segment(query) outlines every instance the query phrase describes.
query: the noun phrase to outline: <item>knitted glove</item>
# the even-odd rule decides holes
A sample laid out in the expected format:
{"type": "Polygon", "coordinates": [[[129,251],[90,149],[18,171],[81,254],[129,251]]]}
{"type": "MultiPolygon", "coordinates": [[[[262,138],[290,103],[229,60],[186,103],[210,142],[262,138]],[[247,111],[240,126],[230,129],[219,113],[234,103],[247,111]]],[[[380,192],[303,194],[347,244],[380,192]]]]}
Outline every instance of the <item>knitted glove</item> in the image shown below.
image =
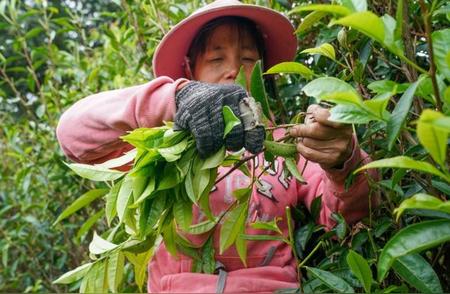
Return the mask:
{"type": "Polygon", "coordinates": [[[224,130],[224,123],[222,111],[223,106],[229,106],[237,117],[240,117],[239,102],[248,95],[240,86],[233,84],[211,84],[199,82],[190,82],[175,94],[177,109],[175,116],[175,123],[174,130],[183,129],[190,130],[196,141],[196,146],[200,156],[204,158],[219,150],[224,144],[227,150],[236,151],[244,147],[252,153],[256,153],[262,150],[265,133],[264,129],[261,125],[245,132],[243,124],[234,127],[232,131],[223,140],[224,130]]]}

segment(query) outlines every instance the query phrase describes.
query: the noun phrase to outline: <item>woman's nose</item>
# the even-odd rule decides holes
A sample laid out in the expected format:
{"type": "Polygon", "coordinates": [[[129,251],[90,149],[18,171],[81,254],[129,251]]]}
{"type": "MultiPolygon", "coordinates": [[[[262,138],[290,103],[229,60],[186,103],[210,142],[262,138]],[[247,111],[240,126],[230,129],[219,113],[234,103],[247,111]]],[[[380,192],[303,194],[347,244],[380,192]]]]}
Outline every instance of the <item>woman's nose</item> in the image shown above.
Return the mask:
{"type": "Polygon", "coordinates": [[[227,80],[234,82],[240,70],[241,63],[240,60],[234,60],[230,62],[227,67],[224,78],[227,80]]]}

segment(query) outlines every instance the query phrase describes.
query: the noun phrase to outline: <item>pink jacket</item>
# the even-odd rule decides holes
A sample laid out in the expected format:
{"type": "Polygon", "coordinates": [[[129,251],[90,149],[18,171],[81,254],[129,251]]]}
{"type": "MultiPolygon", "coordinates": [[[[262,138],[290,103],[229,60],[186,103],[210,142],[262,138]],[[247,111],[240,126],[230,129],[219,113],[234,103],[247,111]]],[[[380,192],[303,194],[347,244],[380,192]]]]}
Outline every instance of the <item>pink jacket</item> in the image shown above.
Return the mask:
{"type": "MultiPolygon", "coordinates": [[[[76,103],[62,115],[57,130],[57,136],[63,150],[74,161],[88,163],[98,163],[118,156],[132,147],[118,138],[126,132],[139,127],[152,127],[161,125],[163,121],[173,120],[175,109],[174,97],[177,86],[186,79],[174,81],[167,77],[161,77],[143,85],[95,94],[81,100],[76,103]]],[[[348,222],[355,222],[368,214],[369,200],[369,188],[364,174],[358,175],[351,187],[345,192],[344,181],[348,173],[358,165],[370,160],[354,141],[352,155],[340,170],[322,170],[319,165],[311,162],[306,164],[303,158],[298,162],[299,169],[304,171],[303,175],[308,184],[302,184],[284,174],[282,160],[278,159],[274,167],[262,176],[259,187],[254,189],[251,199],[247,224],[257,220],[268,221],[278,216],[285,218],[285,207],[303,203],[309,208],[314,198],[322,195],[322,208],[318,222],[329,229],[335,224],[330,216],[332,212],[340,212],[348,222]]],[[[278,289],[299,287],[294,258],[290,248],[286,244],[276,241],[248,241],[247,269],[241,262],[233,245],[219,256],[219,230],[216,230],[214,237],[216,252],[216,260],[221,262],[228,273],[225,285],[225,292],[272,292],[278,289]],[[263,263],[269,251],[274,251],[273,258],[263,263]]],[[[215,292],[218,276],[191,272],[192,261],[189,257],[179,254],[178,258],[171,257],[162,243],[149,264],[148,291],[153,292],[215,292]]],[[[247,187],[251,180],[237,169],[213,188],[210,197],[210,205],[214,214],[218,215],[233,202],[232,192],[237,189],[247,187]]],[[[195,205],[193,208],[195,223],[203,221],[204,217],[195,205]]],[[[258,230],[247,227],[246,234],[270,234],[270,231],[258,230]]],[[[191,236],[186,236],[194,243],[199,244],[204,241],[204,235],[191,236]]],[[[258,156],[255,165],[267,165],[262,156],[258,156]]],[[[283,221],[278,224],[287,236],[287,223],[283,221]]],[[[219,176],[229,169],[222,166],[219,170],[219,176]]],[[[371,172],[370,176],[377,178],[376,172],[371,172]]]]}

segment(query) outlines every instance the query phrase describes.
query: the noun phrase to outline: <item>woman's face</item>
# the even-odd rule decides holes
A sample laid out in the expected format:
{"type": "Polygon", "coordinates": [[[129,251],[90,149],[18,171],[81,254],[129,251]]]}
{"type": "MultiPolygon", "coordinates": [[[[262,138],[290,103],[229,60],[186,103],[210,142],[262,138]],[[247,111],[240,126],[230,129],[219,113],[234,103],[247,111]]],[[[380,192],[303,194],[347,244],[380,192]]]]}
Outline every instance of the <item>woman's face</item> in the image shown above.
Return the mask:
{"type": "Polygon", "coordinates": [[[203,82],[224,84],[229,83],[234,83],[241,66],[243,66],[247,80],[247,84],[249,83],[252,70],[256,62],[260,57],[254,41],[247,33],[243,33],[239,34],[237,27],[228,24],[224,24],[217,27],[212,33],[207,45],[204,53],[199,55],[195,62],[193,73],[194,79],[203,82]]]}

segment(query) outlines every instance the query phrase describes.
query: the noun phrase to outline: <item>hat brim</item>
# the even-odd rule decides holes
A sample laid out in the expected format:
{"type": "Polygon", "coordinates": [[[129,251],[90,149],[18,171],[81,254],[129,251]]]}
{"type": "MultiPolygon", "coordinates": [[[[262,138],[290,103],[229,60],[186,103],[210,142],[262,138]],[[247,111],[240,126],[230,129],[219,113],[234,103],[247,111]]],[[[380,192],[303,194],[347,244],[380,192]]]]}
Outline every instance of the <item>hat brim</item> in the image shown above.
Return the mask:
{"type": "Polygon", "coordinates": [[[198,12],[193,14],[176,25],[164,36],[156,50],[153,59],[153,70],[156,77],[163,76],[167,76],[176,79],[185,77],[184,62],[184,58],[187,54],[191,43],[201,27],[213,19],[224,16],[236,16],[245,17],[256,23],[262,33],[266,50],[265,67],[268,68],[278,63],[293,60],[295,56],[297,48],[297,42],[292,25],[286,17],[270,9],[259,6],[246,4],[231,5],[214,8],[198,12]]]}

